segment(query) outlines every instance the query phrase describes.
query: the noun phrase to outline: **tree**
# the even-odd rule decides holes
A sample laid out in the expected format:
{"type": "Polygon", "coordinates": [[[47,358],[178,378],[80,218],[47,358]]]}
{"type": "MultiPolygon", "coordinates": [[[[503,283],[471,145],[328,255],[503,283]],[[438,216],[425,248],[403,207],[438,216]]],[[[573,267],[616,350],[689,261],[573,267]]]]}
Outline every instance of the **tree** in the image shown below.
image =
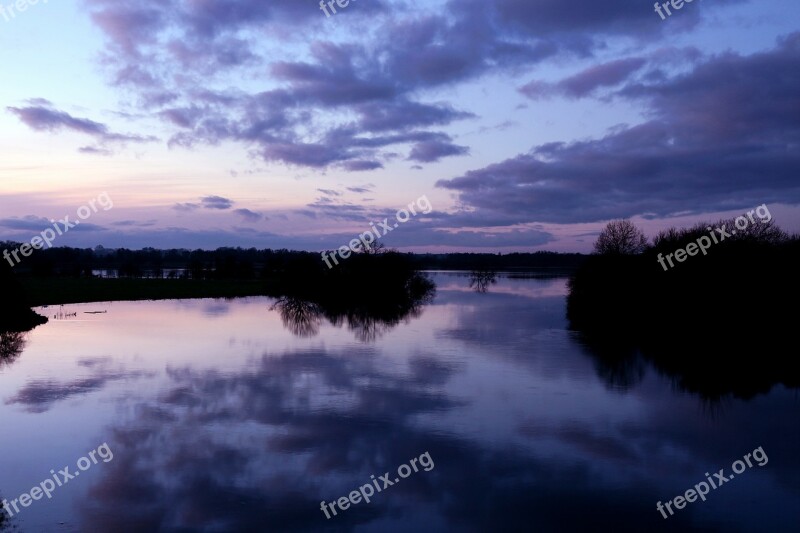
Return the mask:
{"type": "Polygon", "coordinates": [[[595,252],[603,255],[611,254],[624,255],[637,254],[643,252],[647,247],[647,239],[642,231],[627,219],[610,221],[605,228],[600,234],[594,246],[595,252]]]}
{"type": "Polygon", "coordinates": [[[382,254],[389,252],[390,250],[386,248],[385,244],[378,239],[371,243],[370,243],[365,246],[359,247],[356,251],[356,253],[361,253],[369,255],[382,254]]]}

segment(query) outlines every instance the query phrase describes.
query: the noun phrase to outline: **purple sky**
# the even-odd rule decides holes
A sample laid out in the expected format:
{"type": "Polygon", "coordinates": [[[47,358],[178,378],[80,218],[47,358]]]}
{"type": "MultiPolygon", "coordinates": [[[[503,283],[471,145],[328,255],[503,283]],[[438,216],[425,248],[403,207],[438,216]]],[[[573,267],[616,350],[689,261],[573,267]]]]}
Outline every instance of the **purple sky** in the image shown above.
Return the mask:
{"type": "Polygon", "coordinates": [[[766,203],[780,226],[800,232],[800,7],[795,0],[695,0],[663,21],[649,1],[522,0],[401,2],[358,0],[327,18],[315,0],[67,0],[30,5],[24,12],[0,11],[0,46],[4,50],[0,142],[5,149],[0,169],[0,239],[27,240],[103,193],[113,199],[114,209],[100,210],[55,245],[211,248],[228,245],[319,250],[341,245],[425,194],[435,210],[412,218],[386,238],[387,245],[409,250],[525,251],[532,250],[588,251],[602,225],[611,218],[631,217],[651,235],[663,227],[734,215],[766,203]]]}

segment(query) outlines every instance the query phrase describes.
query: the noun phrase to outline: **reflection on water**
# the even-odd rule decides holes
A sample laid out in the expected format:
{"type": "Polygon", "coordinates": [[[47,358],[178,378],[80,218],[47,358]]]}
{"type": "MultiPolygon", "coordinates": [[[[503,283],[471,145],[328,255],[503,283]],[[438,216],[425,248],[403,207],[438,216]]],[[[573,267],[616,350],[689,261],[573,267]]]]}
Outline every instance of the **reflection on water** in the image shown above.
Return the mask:
{"type": "Polygon", "coordinates": [[[56,379],[31,380],[15,394],[5,400],[6,405],[18,404],[28,412],[40,413],[50,410],[54,404],[76,396],[83,396],[102,389],[116,381],[133,379],[143,377],[151,377],[153,373],[138,371],[129,371],[119,368],[113,368],[111,360],[107,358],[77,360],[77,366],[88,369],[90,374],[73,379],[66,380],[56,379]]]}
{"type": "MultiPolygon", "coordinates": [[[[133,417],[114,429],[112,449],[125,449],[129,460],[115,462],[84,507],[82,521],[90,531],[115,531],[134,524],[136,530],[151,531],[168,524],[175,529],[192,529],[214,524],[223,531],[255,531],[268,525],[265,530],[312,531],[321,528],[320,500],[349,493],[355,478],[368,480],[371,473],[384,472],[389,458],[405,457],[441,443],[407,424],[413,416],[451,408],[453,402],[426,388],[432,380],[422,375],[422,382],[381,370],[369,356],[350,360],[344,353],[302,350],[262,358],[244,372],[231,374],[183,369],[170,372],[170,385],[156,398],[140,405],[133,417]]],[[[390,500],[377,501],[364,511],[370,520],[378,520],[412,502],[433,496],[441,473],[420,477],[390,500]]],[[[353,525],[364,520],[364,516],[341,516],[338,525],[353,525]]]]}
{"type": "Polygon", "coordinates": [[[490,285],[496,284],[497,280],[497,273],[489,270],[476,270],[471,272],[470,277],[469,284],[476,292],[483,293],[487,292],[490,285]]]}
{"type": "Polygon", "coordinates": [[[284,326],[294,334],[301,337],[311,337],[317,335],[322,321],[322,309],[318,304],[291,297],[283,297],[278,299],[271,309],[277,309],[280,313],[284,326]]]}
{"type": "Polygon", "coordinates": [[[791,389],[800,389],[800,369],[794,357],[782,356],[784,348],[776,339],[766,339],[759,334],[750,341],[738,339],[727,339],[722,335],[704,339],[694,336],[671,338],[667,339],[659,336],[642,345],[627,338],[621,338],[608,335],[597,336],[578,333],[577,337],[595,362],[598,373],[613,388],[629,389],[639,383],[644,377],[646,368],[651,368],[671,381],[675,388],[697,394],[710,403],[720,403],[728,397],[747,399],[767,393],[779,385],[791,389]]]}
{"type": "Polygon", "coordinates": [[[359,341],[366,343],[373,342],[403,322],[407,323],[419,317],[424,307],[432,301],[435,294],[435,286],[417,292],[409,291],[405,294],[379,300],[374,295],[349,301],[332,299],[321,302],[313,302],[290,296],[280,297],[270,309],[278,311],[285,327],[294,334],[300,337],[313,337],[317,335],[324,318],[337,327],[347,327],[359,341]]]}
{"type": "Polygon", "coordinates": [[[372,318],[383,332],[364,344],[364,315],[340,313],[296,300],[252,298],[227,302],[225,314],[209,314],[210,301],[114,303],[104,315],[86,315],[86,320],[53,322],[30,333],[24,356],[0,374],[0,427],[15,429],[0,433],[0,492],[7,497],[25,492],[51,468],[69,464],[102,441],[114,450],[114,461],[92,469],[50,501],[43,501],[10,521],[20,531],[413,531],[791,531],[800,518],[797,500],[800,489],[800,404],[796,392],[780,386],[750,399],[728,398],[724,409],[709,416],[700,394],[683,391],[633,353],[621,366],[606,367],[565,325],[565,281],[499,278],[490,293],[476,294],[468,276],[440,276],[436,299],[395,322],[372,318]],[[750,471],[665,521],[656,509],[656,502],[670,499],[759,445],[769,456],[769,465],[750,471]],[[436,463],[433,471],[420,473],[328,520],[320,509],[321,500],[330,502],[427,451],[436,463]]]}
{"type": "Polygon", "coordinates": [[[25,346],[25,341],[26,333],[18,332],[0,332],[0,368],[13,364],[22,352],[25,346]]]}

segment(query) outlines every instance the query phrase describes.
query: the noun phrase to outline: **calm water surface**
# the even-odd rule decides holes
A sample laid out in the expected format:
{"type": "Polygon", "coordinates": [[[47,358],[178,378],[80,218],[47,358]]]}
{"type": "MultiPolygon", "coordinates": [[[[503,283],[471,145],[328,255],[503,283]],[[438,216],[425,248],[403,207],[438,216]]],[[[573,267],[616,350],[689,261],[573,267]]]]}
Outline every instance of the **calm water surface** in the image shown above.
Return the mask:
{"type": "MultiPolygon", "coordinates": [[[[800,520],[800,399],[797,392],[780,387],[753,398],[710,402],[683,390],[644,364],[623,375],[603,365],[565,326],[566,280],[502,279],[484,295],[471,290],[466,276],[434,274],[439,290],[433,303],[395,327],[333,325],[318,316],[288,324],[269,298],[88,304],[42,309],[52,321],[25,335],[23,352],[0,362],[0,497],[12,500],[68,465],[75,472],[77,460],[106,442],[114,459],[96,464],[46,498],[35,502],[5,523],[13,531],[457,531],[797,531],[800,520]],[[656,502],[670,500],[731,463],[761,445],[769,460],[764,467],[753,467],[666,520],[656,510],[656,502]],[[427,451],[435,466],[417,472],[328,520],[320,508],[321,501],[334,501],[387,472],[394,481],[398,467],[427,451]],[[53,320],[57,312],[78,314],[53,320]]],[[[731,364],[758,365],[758,353],[751,360],[731,364]]]]}

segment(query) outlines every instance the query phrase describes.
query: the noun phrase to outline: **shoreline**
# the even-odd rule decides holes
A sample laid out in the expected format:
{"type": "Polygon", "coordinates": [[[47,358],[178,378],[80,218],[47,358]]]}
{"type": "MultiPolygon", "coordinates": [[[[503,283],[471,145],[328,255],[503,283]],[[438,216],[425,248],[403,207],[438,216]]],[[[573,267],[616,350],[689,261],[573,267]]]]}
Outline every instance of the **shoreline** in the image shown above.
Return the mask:
{"type": "Polygon", "coordinates": [[[211,280],[104,278],[20,278],[20,283],[27,296],[29,305],[34,308],[56,305],[126,301],[216,298],[230,298],[254,296],[275,296],[278,285],[275,280],[211,280]]]}

